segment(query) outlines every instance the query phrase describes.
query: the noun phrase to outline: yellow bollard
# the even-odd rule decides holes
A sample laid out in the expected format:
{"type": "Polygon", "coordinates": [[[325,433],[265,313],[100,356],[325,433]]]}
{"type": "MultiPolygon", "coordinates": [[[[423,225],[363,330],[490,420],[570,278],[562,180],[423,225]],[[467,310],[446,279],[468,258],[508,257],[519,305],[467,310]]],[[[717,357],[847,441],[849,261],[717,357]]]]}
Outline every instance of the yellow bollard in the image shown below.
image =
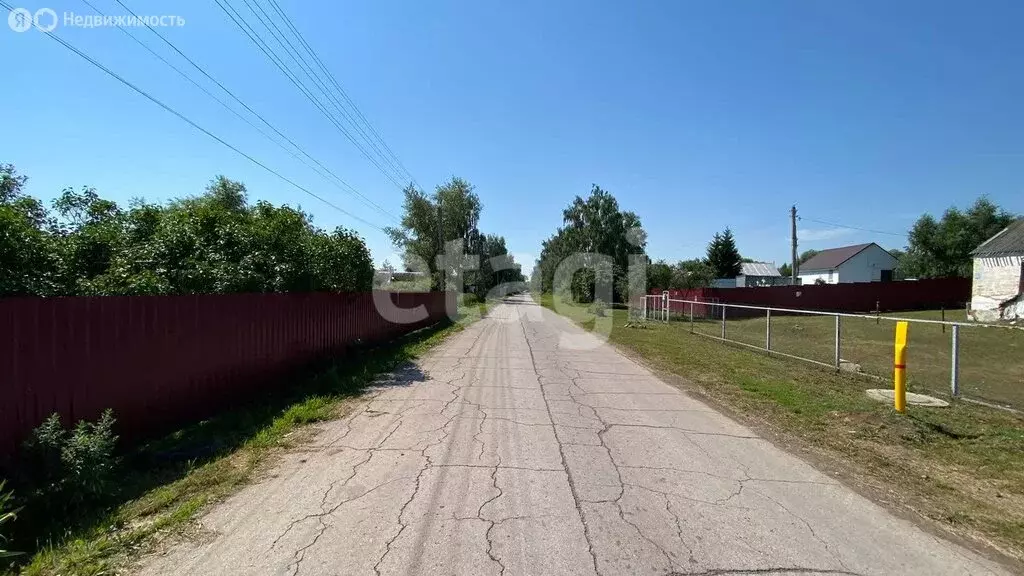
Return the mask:
{"type": "Polygon", "coordinates": [[[906,409],[906,354],[908,330],[908,322],[904,321],[900,321],[896,323],[895,343],[894,366],[894,407],[897,412],[901,413],[905,413],[906,409]]]}

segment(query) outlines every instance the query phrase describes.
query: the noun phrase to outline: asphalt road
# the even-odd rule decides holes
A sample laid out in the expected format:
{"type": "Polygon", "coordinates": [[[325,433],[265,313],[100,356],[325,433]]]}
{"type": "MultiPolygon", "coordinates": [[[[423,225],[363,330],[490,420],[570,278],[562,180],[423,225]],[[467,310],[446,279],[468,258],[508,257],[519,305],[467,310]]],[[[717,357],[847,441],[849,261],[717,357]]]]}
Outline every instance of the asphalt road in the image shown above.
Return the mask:
{"type": "Polygon", "coordinates": [[[1004,569],[967,549],[935,537],[894,516],[710,408],[667,384],[562,318],[520,296],[440,346],[428,359],[382,383],[352,416],[329,424],[307,449],[289,452],[271,475],[227,500],[203,519],[203,536],[145,561],[143,574],[470,575],[858,574],[926,575],[1009,574],[1004,569]]]}

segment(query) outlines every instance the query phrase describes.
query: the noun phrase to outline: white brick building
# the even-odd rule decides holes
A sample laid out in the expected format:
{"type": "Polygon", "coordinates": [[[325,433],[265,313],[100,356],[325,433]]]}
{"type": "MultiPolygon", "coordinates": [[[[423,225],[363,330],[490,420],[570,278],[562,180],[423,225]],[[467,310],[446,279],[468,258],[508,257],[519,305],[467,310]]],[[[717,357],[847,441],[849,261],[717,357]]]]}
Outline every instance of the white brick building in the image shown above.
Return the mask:
{"type": "Polygon", "coordinates": [[[1017,320],[1024,319],[1024,217],[1016,221],[982,244],[974,251],[972,293],[970,317],[976,321],[991,322],[1001,320],[1017,320]]]}

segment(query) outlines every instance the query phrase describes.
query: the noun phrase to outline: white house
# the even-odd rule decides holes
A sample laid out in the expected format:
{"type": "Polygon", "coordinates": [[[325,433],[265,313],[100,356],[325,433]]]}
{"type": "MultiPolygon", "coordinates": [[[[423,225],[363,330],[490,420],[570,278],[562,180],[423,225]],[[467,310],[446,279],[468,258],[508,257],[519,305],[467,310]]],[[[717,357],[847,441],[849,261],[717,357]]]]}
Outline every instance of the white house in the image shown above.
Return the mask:
{"type": "Polygon", "coordinates": [[[868,243],[824,250],[816,254],[805,262],[799,265],[798,275],[803,285],[814,284],[820,281],[829,284],[861,282],[891,281],[898,259],[875,243],[868,243]]]}
{"type": "Polygon", "coordinates": [[[989,322],[999,320],[1013,320],[1024,319],[1024,255],[1024,217],[1012,223],[973,251],[973,275],[970,317],[975,320],[989,322]]]}

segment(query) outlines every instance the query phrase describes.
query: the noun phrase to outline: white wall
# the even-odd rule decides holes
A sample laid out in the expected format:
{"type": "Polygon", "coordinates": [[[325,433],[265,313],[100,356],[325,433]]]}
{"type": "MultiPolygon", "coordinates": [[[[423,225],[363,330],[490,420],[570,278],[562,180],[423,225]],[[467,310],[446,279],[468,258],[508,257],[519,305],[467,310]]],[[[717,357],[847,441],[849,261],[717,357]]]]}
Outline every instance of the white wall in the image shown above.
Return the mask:
{"type": "Polygon", "coordinates": [[[1000,311],[999,305],[1011,300],[1020,294],[1022,257],[1005,257],[1001,258],[974,258],[971,309],[972,317],[980,321],[993,321],[1001,319],[1015,319],[1024,315],[1024,306],[1019,302],[1000,311]]]}
{"type": "Polygon", "coordinates": [[[840,265],[830,276],[828,270],[800,271],[799,275],[803,285],[814,284],[819,278],[828,284],[881,281],[881,270],[894,270],[897,262],[895,257],[876,245],[871,245],[840,265]]]}
{"type": "Polygon", "coordinates": [[[871,245],[839,266],[839,274],[842,278],[841,282],[845,283],[860,282],[874,282],[881,281],[881,270],[895,270],[897,259],[876,245],[871,245]]]}
{"type": "Polygon", "coordinates": [[[829,271],[816,271],[808,274],[801,272],[798,275],[801,280],[801,285],[814,285],[819,278],[826,283],[831,284],[835,284],[839,282],[839,274],[837,271],[833,271],[830,279],[830,275],[829,271]]]}

